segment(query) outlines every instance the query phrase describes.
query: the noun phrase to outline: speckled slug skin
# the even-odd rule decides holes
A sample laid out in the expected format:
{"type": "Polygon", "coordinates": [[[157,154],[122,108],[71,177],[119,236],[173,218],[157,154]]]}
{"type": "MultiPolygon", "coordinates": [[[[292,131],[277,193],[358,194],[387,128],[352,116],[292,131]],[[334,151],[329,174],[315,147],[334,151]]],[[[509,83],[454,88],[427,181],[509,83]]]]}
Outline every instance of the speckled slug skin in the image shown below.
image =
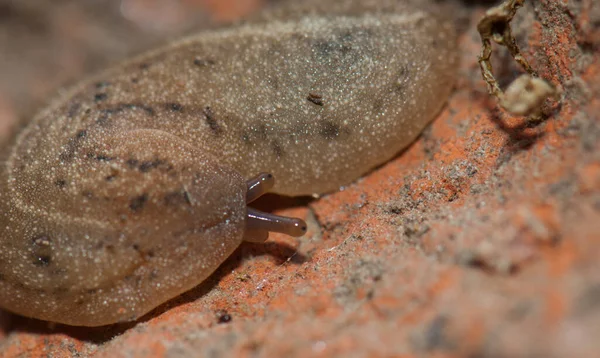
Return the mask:
{"type": "Polygon", "coordinates": [[[74,325],[95,326],[136,319],[158,305],[199,284],[214,271],[244,239],[246,179],[260,172],[272,172],[277,180],[275,192],[287,195],[301,195],[334,191],[394,156],[411,142],[440,109],[451,90],[456,45],[451,25],[400,1],[309,0],[271,10],[257,20],[232,28],[199,34],[137,58],[80,84],[35,117],[3,156],[7,162],[0,173],[0,306],[19,314],[74,325]]]}

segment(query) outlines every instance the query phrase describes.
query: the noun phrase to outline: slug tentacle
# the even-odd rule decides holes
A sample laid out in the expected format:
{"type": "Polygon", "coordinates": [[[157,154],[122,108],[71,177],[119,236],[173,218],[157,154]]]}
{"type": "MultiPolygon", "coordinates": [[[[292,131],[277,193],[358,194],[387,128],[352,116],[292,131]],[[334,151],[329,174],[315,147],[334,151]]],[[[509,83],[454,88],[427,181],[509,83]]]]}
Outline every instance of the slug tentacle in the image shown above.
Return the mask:
{"type": "Polygon", "coordinates": [[[263,231],[267,232],[266,236],[261,242],[265,240],[268,236],[268,232],[276,232],[283,233],[295,237],[299,237],[305,234],[307,229],[306,223],[302,219],[280,216],[264,212],[248,207],[247,210],[247,219],[246,228],[247,232],[244,238],[247,241],[251,241],[255,242],[254,236],[249,237],[248,232],[254,233],[263,231]]]}
{"type": "Polygon", "coordinates": [[[250,203],[254,201],[269,191],[273,187],[275,182],[272,173],[261,173],[247,181],[247,187],[246,202],[250,203]]]}
{"type": "MultiPolygon", "coordinates": [[[[302,219],[280,216],[260,211],[249,206],[247,209],[246,228],[244,239],[245,241],[262,243],[267,240],[269,231],[282,233],[296,237],[304,236],[308,227],[302,219]]],[[[273,175],[269,173],[261,173],[247,181],[247,186],[248,190],[246,196],[247,203],[251,203],[266,193],[274,186],[275,180],[273,175]]]]}

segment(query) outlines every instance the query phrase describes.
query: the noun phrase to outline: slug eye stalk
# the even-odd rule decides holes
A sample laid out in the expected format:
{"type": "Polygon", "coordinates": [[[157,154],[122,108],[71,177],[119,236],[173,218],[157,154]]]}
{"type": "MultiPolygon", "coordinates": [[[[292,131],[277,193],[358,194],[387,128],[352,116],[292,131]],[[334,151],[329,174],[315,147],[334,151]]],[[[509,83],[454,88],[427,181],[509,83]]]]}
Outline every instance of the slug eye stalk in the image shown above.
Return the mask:
{"type": "MultiPolygon", "coordinates": [[[[286,234],[295,237],[299,237],[305,234],[307,229],[306,223],[301,219],[275,215],[257,210],[247,206],[246,232],[244,238],[245,241],[256,242],[263,242],[268,239],[269,232],[277,232],[286,234]]],[[[261,173],[247,181],[247,187],[246,202],[249,204],[268,192],[274,186],[275,180],[273,175],[269,173],[261,173]]]]}

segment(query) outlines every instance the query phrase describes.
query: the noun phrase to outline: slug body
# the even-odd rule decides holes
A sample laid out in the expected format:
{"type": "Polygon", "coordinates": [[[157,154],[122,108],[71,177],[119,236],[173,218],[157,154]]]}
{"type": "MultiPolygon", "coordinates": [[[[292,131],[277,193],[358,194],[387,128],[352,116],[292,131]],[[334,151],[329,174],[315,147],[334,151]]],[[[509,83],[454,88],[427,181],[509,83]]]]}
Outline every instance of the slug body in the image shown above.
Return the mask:
{"type": "Polygon", "coordinates": [[[134,59],[77,86],[34,118],[4,153],[6,163],[0,173],[0,307],[28,316],[74,325],[95,326],[136,319],[163,302],[199,284],[211,274],[252,231],[248,223],[250,190],[245,180],[261,172],[272,172],[277,180],[273,191],[287,195],[302,195],[334,191],[394,156],[411,142],[440,109],[451,90],[455,42],[451,25],[401,1],[338,0],[322,2],[310,0],[274,9],[258,20],[229,29],[203,33],[134,59]]]}

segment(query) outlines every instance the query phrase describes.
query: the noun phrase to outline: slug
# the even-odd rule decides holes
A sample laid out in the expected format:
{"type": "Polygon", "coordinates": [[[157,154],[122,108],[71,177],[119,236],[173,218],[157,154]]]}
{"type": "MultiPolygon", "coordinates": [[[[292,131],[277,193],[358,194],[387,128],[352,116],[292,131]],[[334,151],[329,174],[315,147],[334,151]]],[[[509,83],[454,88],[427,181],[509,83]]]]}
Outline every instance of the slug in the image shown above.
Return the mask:
{"type": "Polygon", "coordinates": [[[272,230],[300,237],[306,228],[302,220],[275,216],[249,208],[248,204],[268,190],[288,196],[332,192],[390,159],[411,142],[442,107],[452,88],[456,44],[452,25],[406,0],[311,0],[281,5],[256,19],[233,27],[204,32],[133,59],[77,85],[35,116],[5,149],[0,174],[0,307],[27,316],[71,325],[96,326],[137,319],[160,304],[188,290],[205,280],[244,240],[263,242],[272,230]]]}

